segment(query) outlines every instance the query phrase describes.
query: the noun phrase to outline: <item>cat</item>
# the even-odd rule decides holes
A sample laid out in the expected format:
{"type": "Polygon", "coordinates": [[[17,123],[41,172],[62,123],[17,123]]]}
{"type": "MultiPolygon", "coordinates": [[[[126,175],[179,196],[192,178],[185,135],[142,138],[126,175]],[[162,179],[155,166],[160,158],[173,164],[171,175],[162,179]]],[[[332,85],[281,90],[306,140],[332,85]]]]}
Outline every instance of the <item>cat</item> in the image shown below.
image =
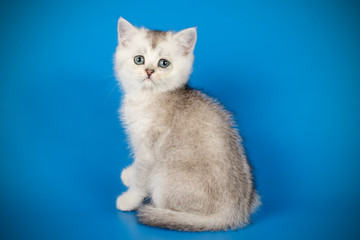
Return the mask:
{"type": "Polygon", "coordinates": [[[250,216],[260,204],[260,198],[255,190],[251,170],[241,142],[241,137],[233,127],[232,116],[218,102],[199,91],[190,88],[187,83],[191,72],[194,58],[193,52],[197,38],[197,28],[189,28],[178,32],[149,30],[144,28],[137,28],[120,16],[118,23],[118,44],[114,58],[114,69],[123,91],[123,99],[119,112],[130,142],[134,157],[134,163],[122,171],[121,180],[129,189],[117,198],[116,204],[118,209],[124,211],[138,210],[138,217],[140,222],[147,225],[183,231],[213,231],[233,229],[246,226],[250,220],[250,216]],[[143,199],[150,199],[148,204],[143,199]]]}

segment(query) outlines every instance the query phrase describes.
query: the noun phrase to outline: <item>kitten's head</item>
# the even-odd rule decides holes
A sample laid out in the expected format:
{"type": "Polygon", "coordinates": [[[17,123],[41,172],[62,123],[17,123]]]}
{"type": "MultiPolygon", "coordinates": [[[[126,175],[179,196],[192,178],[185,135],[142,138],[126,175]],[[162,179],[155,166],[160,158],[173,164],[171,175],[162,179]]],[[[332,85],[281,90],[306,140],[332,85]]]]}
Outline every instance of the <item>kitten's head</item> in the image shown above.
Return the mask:
{"type": "Polygon", "coordinates": [[[191,73],[194,56],[193,52],[196,40],[196,28],[189,28],[176,33],[172,32],[153,31],[143,28],[137,28],[121,17],[118,22],[118,44],[115,55],[115,70],[116,74],[124,88],[125,92],[144,90],[162,92],[172,90],[186,84],[191,73]]]}

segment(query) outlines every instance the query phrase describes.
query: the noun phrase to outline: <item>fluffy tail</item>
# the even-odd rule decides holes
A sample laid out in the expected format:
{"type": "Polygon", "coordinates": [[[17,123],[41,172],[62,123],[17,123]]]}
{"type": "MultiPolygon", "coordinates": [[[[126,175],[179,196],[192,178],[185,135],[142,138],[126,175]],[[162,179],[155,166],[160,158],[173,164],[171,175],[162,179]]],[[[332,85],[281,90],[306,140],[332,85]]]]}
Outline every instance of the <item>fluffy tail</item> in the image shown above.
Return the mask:
{"type": "Polygon", "coordinates": [[[211,231],[226,230],[229,228],[234,228],[241,227],[245,226],[247,222],[238,224],[231,222],[232,217],[226,217],[225,214],[220,213],[207,215],[200,215],[191,213],[172,211],[174,210],[157,208],[150,205],[143,205],[138,211],[139,221],[144,224],[152,226],[175,230],[184,231],[191,231],[195,232],[204,231],[211,231]]]}
{"type": "MultiPolygon", "coordinates": [[[[202,215],[191,213],[181,212],[175,211],[168,209],[157,208],[151,205],[143,205],[138,211],[138,216],[140,222],[146,225],[181,231],[191,231],[195,232],[206,231],[211,231],[228,230],[229,228],[234,229],[241,227],[245,227],[249,222],[249,216],[241,216],[233,211],[213,214],[207,215],[202,215]]],[[[260,196],[255,192],[249,214],[256,211],[259,206],[261,205],[260,196]]]]}
{"type": "Polygon", "coordinates": [[[251,213],[255,213],[260,207],[262,204],[260,195],[255,191],[253,197],[251,205],[251,213]]]}
{"type": "Polygon", "coordinates": [[[190,213],[173,211],[174,210],[157,208],[150,205],[145,205],[139,209],[138,213],[139,221],[144,224],[152,226],[175,230],[184,231],[192,231],[225,230],[230,226],[225,226],[222,222],[220,214],[204,215],[199,215],[190,213]]]}

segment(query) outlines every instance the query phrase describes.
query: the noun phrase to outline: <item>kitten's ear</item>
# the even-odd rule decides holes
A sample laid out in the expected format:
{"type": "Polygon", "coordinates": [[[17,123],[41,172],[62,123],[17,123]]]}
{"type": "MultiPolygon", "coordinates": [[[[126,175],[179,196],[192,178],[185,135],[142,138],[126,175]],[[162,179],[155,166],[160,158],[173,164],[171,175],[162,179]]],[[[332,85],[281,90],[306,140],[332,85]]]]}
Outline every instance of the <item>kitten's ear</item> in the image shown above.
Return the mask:
{"type": "Polygon", "coordinates": [[[139,30],[131,24],[126,20],[124,18],[120,17],[118,21],[118,44],[121,45],[126,46],[126,42],[130,40],[133,35],[139,30]]]}
{"type": "Polygon", "coordinates": [[[184,52],[184,55],[186,55],[193,51],[194,49],[197,37],[197,32],[196,27],[192,27],[194,28],[188,28],[176,33],[174,36],[175,38],[180,44],[183,48],[184,52]]]}

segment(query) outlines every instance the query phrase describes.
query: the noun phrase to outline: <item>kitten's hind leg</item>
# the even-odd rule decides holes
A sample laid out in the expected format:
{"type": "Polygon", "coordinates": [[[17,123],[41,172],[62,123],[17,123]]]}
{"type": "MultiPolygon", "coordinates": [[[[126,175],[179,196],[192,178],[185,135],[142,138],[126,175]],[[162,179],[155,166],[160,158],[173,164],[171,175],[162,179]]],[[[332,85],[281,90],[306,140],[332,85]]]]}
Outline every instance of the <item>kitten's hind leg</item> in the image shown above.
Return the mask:
{"type": "Polygon", "coordinates": [[[121,179],[123,183],[126,187],[130,187],[131,183],[131,179],[133,176],[134,169],[133,165],[130,165],[130,166],[124,169],[121,173],[121,179]]]}

